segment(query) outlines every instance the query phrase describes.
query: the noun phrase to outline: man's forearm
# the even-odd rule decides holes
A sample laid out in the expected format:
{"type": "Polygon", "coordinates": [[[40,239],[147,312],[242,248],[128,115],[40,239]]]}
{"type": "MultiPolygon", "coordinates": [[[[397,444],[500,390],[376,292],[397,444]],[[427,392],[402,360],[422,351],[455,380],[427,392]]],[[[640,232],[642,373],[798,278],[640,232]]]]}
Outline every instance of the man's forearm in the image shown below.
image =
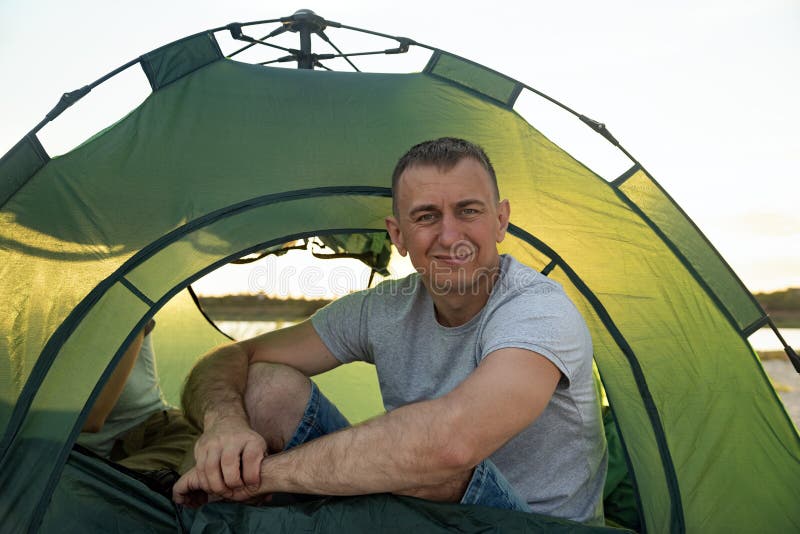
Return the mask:
{"type": "Polygon", "coordinates": [[[91,409],[82,429],[85,432],[99,432],[103,427],[108,416],[111,412],[119,399],[135,363],[143,343],[144,331],[138,333],[127,349],[122,358],[118,363],[91,409]]]}
{"type": "Polygon", "coordinates": [[[468,448],[454,439],[452,430],[461,424],[460,415],[442,400],[414,403],[362,424],[315,440],[285,452],[267,457],[262,462],[260,493],[289,492],[329,495],[350,495],[385,492],[403,493],[430,486],[447,485],[464,488],[472,468],[481,459],[472,457],[468,448]]]}
{"type": "Polygon", "coordinates": [[[182,396],[182,405],[187,418],[202,430],[214,419],[225,417],[247,418],[243,400],[243,395],[247,382],[248,356],[240,346],[232,344],[217,348],[202,358],[189,375],[182,396]]]}

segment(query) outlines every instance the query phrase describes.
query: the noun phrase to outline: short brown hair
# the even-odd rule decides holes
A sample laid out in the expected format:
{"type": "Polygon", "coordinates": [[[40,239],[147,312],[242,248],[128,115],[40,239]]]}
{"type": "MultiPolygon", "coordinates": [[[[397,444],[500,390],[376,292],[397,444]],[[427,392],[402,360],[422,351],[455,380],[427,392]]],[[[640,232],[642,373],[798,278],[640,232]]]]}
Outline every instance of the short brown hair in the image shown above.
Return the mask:
{"type": "Polygon", "coordinates": [[[393,214],[397,217],[397,190],[400,177],[405,170],[416,165],[429,165],[434,166],[443,171],[450,171],[461,159],[470,158],[478,162],[487,172],[491,180],[496,199],[499,202],[499,190],[494,169],[486,153],[480,146],[460,138],[443,137],[433,140],[425,141],[414,146],[405,153],[398,161],[392,175],[392,204],[393,214]]]}

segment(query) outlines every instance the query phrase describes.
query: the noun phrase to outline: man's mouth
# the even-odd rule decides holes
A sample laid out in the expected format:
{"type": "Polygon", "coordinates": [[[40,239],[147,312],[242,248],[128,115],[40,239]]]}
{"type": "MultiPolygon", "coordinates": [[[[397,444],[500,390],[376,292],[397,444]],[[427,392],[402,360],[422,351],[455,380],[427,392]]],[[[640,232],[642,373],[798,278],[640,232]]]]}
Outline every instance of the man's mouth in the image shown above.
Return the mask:
{"type": "Polygon", "coordinates": [[[432,255],[437,262],[448,265],[462,265],[471,261],[474,259],[476,252],[474,246],[467,242],[458,242],[446,253],[432,255]]]}
{"type": "Polygon", "coordinates": [[[466,263],[470,260],[472,256],[465,256],[461,257],[451,256],[444,256],[438,255],[433,258],[439,263],[450,265],[462,265],[466,263]]]}

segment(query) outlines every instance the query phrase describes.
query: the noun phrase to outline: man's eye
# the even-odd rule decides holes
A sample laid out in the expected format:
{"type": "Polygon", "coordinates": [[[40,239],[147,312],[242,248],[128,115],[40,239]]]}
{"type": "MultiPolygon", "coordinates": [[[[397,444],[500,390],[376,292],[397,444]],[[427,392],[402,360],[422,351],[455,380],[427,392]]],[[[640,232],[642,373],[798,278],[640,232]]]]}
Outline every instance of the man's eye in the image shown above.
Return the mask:
{"type": "Polygon", "coordinates": [[[427,213],[419,216],[417,219],[418,222],[425,222],[434,220],[435,215],[431,213],[427,213]]]}
{"type": "Polygon", "coordinates": [[[473,215],[478,213],[478,210],[473,208],[466,208],[462,209],[462,214],[465,215],[473,215]]]}

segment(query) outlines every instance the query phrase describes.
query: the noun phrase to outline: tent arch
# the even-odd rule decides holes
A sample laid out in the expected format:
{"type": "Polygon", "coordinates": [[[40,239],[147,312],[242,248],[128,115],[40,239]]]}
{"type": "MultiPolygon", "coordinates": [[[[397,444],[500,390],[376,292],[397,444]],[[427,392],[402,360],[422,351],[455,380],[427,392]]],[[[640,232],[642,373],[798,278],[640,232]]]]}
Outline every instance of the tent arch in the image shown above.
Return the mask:
{"type": "MultiPolygon", "coordinates": [[[[89,397],[77,418],[71,417],[61,421],[61,434],[57,429],[59,417],[48,420],[48,431],[55,440],[40,449],[40,457],[36,460],[41,474],[46,475],[39,508],[42,512],[58,479],[71,446],[80,430],[81,422],[88,413],[88,409],[132,338],[155,313],[187,285],[211,271],[243,255],[303,237],[346,233],[385,232],[382,215],[375,218],[374,213],[384,213],[389,204],[390,192],[386,188],[354,188],[302,191],[255,199],[223,209],[213,216],[190,222],[143,249],[93,290],[59,328],[45,347],[37,372],[31,374],[28,385],[41,376],[17,405],[5,437],[8,441],[4,462],[13,462],[18,455],[25,456],[23,449],[41,428],[30,429],[26,422],[28,412],[45,413],[52,399],[40,399],[48,392],[64,390],[47,382],[51,372],[60,377],[59,369],[49,367],[55,362],[63,368],[82,362],[86,367],[88,358],[79,358],[85,350],[86,339],[79,340],[80,350],[69,350],[70,339],[86,332],[106,332],[104,325],[110,310],[125,309],[131,312],[127,322],[117,321],[117,329],[126,331],[125,341],[117,350],[113,336],[105,338],[105,347],[96,344],[89,352],[95,360],[109,363],[93,367],[103,369],[88,394],[78,387],[70,391],[73,404],[83,403],[82,399],[89,397]],[[163,261],[158,255],[181,240],[191,241],[196,235],[210,227],[245,219],[239,223],[250,224],[253,218],[260,218],[259,210],[270,209],[274,214],[276,205],[285,204],[287,211],[305,211],[318,215],[301,221],[290,221],[300,225],[287,233],[283,228],[267,241],[250,241],[242,248],[235,247],[199,270],[189,269],[165,286],[163,295],[146,294],[125,278],[149,261],[163,261]],[[338,218],[351,223],[331,229],[334,217],[318,207],[304,208],[303,204],[324,201],[338,200],[341,206],[338,218]],[[379,206],[371,210],[353,208],[368,201],[379,206]],[[105,355],[114,355],[110,362],[105,355]]],[[[252,234],[262,240],[265,231],[259,229],[252,234]]],[[[166,260],[175,269],[175,256],[166,260]]],[[[70,402],[61,394],[59,402],[70,402]]]]}
{"type": "MultiPolygon", "coordinates": [[[[201,231],[213,224],[253,210],[285,202],[296,202],[303,199],[323,199],[342,196],[390,197],[392,192],[388,188],[352,186],[341,186],[293,191],[259,197],[225,207],[189,222],[175,229],[144,247],[88,293],[47,341],[20,395],[13,414],[6,427],[3,439],[0,443],[0,451],[5,450],[24,419],[32,400],[33,395],[37,391],[62,347],[74,330],[99,299],[113,286],[118,282],[126,286],[147,305],[152,305],[160,296],[144,296],[136,286],[137,268],[169,246],[194,232],[201,231]],[[134,276],[134,281],[126,279],[125,276],[134,276]]],[[[214,263],[217,267],[234,259],[229,253],[224,261],[214,263]]],[[[337,232],[324,230],[331,227],[322,225],[321,234],[337,232]]],[[[377,228],[375,221],[379,220],[382,226],[382,217],[373,218],[373,228],[377,228]]],[[[300,231],[287,234],[303,234],[308,233],[300,231]]]]}

